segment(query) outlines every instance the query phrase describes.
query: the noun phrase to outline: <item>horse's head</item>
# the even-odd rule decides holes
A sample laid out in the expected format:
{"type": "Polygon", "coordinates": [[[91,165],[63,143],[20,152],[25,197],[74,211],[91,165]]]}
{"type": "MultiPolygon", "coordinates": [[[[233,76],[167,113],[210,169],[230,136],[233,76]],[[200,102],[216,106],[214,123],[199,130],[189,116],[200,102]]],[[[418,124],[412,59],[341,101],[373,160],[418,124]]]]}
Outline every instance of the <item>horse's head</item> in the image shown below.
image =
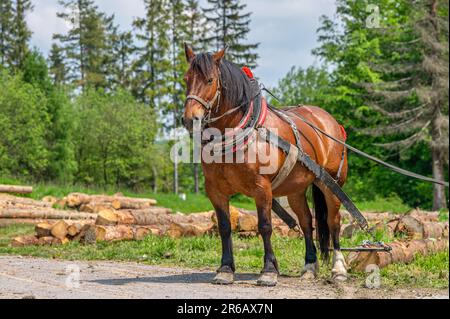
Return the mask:
{"type": "Polygon", "coordinates": [[[201,121],[213,111],[213,109],[219,106],[221,98],[221,83],[220,64],[225,54],[225,48],[213,54],[205,53],[196,55],[191,47],[185,44],[185,49],[186,57],[189,63],[189,68],[185,76],[185,80],[187,87],[187,97],[185,105],[185,110],[183,118],[184,125],[189,131],[193,131],[193,125],[194,121],[201,121]]]}

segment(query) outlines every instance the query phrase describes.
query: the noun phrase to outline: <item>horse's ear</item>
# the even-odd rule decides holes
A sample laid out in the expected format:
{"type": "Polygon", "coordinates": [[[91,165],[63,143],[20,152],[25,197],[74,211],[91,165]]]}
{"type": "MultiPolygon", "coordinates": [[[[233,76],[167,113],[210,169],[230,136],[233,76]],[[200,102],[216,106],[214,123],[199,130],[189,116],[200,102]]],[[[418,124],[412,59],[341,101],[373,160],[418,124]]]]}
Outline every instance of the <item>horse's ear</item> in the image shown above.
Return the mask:
{"type": "Polygon", "coordinates": [[[217,52],[213,55],[214,60],[218,63],[223,59],[228,48],[228,46],[225,46],[223,49],[217,52]]]}
{"type": "Polygon", "coordinates": [[[195,54],[192,48],[186,43],[184,43],[186,58],[188,62],[191,62],[192,60],[195,56],[195,54]]]}

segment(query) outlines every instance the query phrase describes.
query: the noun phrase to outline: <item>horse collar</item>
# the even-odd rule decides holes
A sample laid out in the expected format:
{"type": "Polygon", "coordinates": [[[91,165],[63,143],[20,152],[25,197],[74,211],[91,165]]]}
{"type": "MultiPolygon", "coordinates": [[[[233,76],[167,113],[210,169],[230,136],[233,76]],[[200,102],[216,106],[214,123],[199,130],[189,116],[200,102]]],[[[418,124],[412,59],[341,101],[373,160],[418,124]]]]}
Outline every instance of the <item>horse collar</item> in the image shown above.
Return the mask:
{"type": "Polygon", "coordinates": [[[250,142],[253,141],[254,133],[255,129],[262,126],[264,123],[268,112],[266,100],[261,95],[260,91],[255,98],[251,102],[246,112],[237,127],[226,131],[221,138],[215,138],[214,140],[205,142],[223,155],[234,153],[239,149],[247,147],[250,142]]]}

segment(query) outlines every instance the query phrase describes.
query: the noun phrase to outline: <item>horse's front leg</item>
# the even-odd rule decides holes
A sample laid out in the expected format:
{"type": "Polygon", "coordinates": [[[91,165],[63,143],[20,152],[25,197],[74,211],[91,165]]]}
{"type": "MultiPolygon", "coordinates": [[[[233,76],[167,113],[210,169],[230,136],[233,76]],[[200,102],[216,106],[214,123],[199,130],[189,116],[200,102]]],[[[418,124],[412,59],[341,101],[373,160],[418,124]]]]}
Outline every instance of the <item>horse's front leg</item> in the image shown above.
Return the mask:
{"type": "Polygon", "coordinates": [[[234,277],[235,267],[232,246],[232,240],[231,233],[232,235],[229,208],[229,197],[219,193],[215,190],[209,192],[207,187],[206,191],[215,209],[218,223],[218,228],[222,243],[222,254],[221,265],[212,283],[215,284],[228,285],[234,283],[234,277]]]}
{"type": "Polygon", "coordinates": [[[263,239],[265,255],[264,256],[264,267],[258,280],[257,284],[261,286],[275,286],[277,283],[277,278],[279,273],[278,264],[274,254],[271,242],[272,228],[271,210],[272,208],[272,192],[270,183],[264,179],[259,183],[256,196],[255,197],[255,202],[257,207],[258,219],[258,230],[263,239]]]}

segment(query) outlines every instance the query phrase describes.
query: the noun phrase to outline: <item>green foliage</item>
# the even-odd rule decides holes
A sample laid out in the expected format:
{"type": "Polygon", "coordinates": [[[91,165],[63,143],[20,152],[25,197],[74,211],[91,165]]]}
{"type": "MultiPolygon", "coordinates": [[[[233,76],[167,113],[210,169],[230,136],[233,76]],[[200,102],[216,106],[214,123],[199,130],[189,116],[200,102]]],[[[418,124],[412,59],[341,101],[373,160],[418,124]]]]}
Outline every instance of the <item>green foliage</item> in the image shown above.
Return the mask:
{"type": "Polygon", "coordinates": [[[287,105],[297,105],[300,103],[307,105],[326,105],[327,96],[330,90],[330,81],[328,72],[322,69],[318,69],[314,67],[309,67],[305,70],[301,68],[292,67],[290,71],[280,80],[277,87],[273,91],[275,95],[283,100],[283,103],[277,101],[273,99],[271,103],[275,105],[280,105],[284,103],[287,105]]]}
{"type": "Polygon", "coordinates": [[[109,93],[90,89],[76,99],[75,111],[78,115],[75,130],[74,142],[76,146],[76,158],[78,165],[77,180],[87,184],[116,185],[125,185],[131,187],[147,182],[148,175],[141,175],[137,173],[151,161],[152,142],[156,133],[155,117],[152,110],[136,101],[128,92],[121,90],[109,93]]]}
{"type": "MultiPolygon", "coordinates": [[[[322,106],[337,118],[347,130],[350,144],[375,156],[383,158],[394,164],[424,175],[431,175],[431,154],[425,143],[411,144],[405,152],[393,154],[378,144],[389,144],[397,140],[408,137],[393,125],[387,126],[394,135],[381,134],[369,135],[364,132],[368,127],[380,128],[389,123],[384,115],[374,110],[369,98],[369,88],[383,81],[396,80],[400,78],[388,78],[387,70],[399,65],[399,69],[406,70],[417,57],[418,52],[410,49],[414,42],[409,43],[408,32],[412,20],[416,18],[415,14],[420,12],[417,8],[422,6],[427,1],[420,1],[414,6],[407,0],[397,2],[386,0],[376,2],[380,16],[379,26],[370,27],[371,13],[367,9],[373,2],[364,0],[360,1],[337,0],[336,20],[326,17],[321,18],[322,24],[318,31],[319,47],[313,52],[323,60],[331,71],[330,89],[322,106]]],[[[349,179],[346,187],[352,197],[358,200],[371,200],[378,196],[387,197],[396,194],[408,205],[430,208],[432,203],[432,186],[391,172],[351,153],[349,157],[349,179]]],[[[399,104],[392,102],[395,111],[402,111],[399,104]]],[[[301,90],[294,90],[290,95],[300,94],[301,90]]],[[[408,129],[418,123],[410,122],[408,129]]],[[[383,101],[388,101],[387,94],[383,101]]]]}
{"type": "Polygon", "coordinates": [[[46,140],[47,128],[50,122],[49,116],[47,112],[47,101],[45,95],[37,88],[30,84],[24,82],[20,76],[12,76],[0,71],[0,133],[0,171],[2,175],[11,175],[27,177],[43,178],[47,166],[49,161],[49,155],[46,145],[46,140]]]}

